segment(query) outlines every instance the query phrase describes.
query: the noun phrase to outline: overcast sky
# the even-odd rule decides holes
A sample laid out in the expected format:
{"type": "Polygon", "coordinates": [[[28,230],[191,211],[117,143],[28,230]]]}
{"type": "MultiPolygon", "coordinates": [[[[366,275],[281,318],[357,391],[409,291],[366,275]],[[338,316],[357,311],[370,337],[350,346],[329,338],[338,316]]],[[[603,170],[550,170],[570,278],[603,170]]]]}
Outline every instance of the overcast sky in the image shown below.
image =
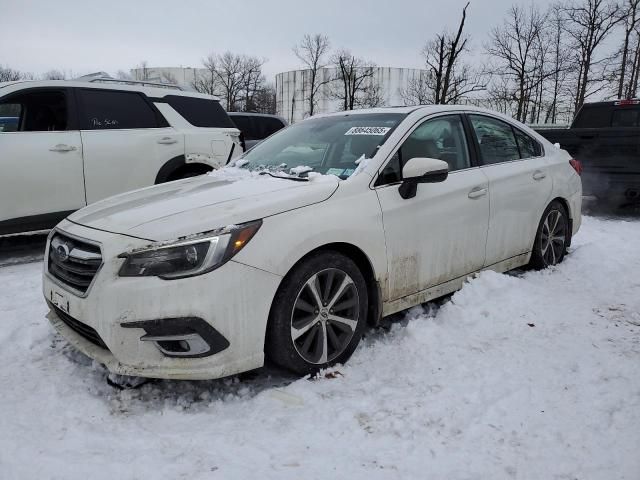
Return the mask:
{"type": "MultiPolygon", "coordinates": [[[[455,28],[466,0],[273,0],[269,1],[251,0],[218,1],[190,0],[127,0],[92,1],[88,0],[0,0],[0,64],[36,74],[52,69],[69,70],[78,75],[103,70],[113,74],[119,70],[128,70],[147,59],[149,66],[201,66],[202,58],[211,52],[231,51],[268,58],[265,70],[269,82],[277,72],[300,68],[299,63],[290,49],[306,33],[320,32],[329,36],[333,47],[348,47],[354,54],[371,60],[380,66],[421,67],[419,51],[427,39],[447,26],[455,28]]],[[[491,27],[501,22],[505,13],[512,4],[530,5],[531,0],[472,0],[468,12],[467,31],[471,35],[474,51],[479,52],[491,27]]],[[[545,7],[551,0],[535,0],[536,4],[545,7]]]]}

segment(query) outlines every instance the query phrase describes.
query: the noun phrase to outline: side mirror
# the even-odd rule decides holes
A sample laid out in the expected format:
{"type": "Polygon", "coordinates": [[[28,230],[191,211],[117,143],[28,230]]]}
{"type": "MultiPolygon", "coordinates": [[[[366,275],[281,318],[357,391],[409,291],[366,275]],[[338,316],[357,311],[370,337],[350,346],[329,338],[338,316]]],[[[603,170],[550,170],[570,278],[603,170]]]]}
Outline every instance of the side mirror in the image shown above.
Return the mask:
{"type": "Polygon", "coordinates": [[[430,158],[411,158],[404,166],[402,170],[403,182],[399,188],[399,192],[402,198],[406,199],[414,197],[417,191],[417,185],[420,183],[436,183],[444,181],[448,176],[448,166],[447,162],[441,160],[430,158]]]}

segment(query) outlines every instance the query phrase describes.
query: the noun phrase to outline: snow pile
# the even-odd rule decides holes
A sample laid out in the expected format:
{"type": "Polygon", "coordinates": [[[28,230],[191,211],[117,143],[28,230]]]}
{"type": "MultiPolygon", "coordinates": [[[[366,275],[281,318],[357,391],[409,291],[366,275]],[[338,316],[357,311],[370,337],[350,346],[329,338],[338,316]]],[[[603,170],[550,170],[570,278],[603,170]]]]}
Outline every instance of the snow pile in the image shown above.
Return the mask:
{"type": "Polygon", "coordinates": [[[388,331],[371,331],[349,363],[316,380],[296,380],[281,372],[267,371],[249,378],[202,382],[159,381],[134,390],[119,391],[106,384],[107,372],[67,346],[48,326],[40,290],[40,264],[1,267],[0,330],[0,478],[126,479],[130,478],[251,479],[349,478],[520,479],[635,479],[640,477],[640,282],[636,273],[640,270],[640,223],[587,218],[565,263],[552,270],[505,275],[483,272],[447,301],[410,310],[388,331]]]}

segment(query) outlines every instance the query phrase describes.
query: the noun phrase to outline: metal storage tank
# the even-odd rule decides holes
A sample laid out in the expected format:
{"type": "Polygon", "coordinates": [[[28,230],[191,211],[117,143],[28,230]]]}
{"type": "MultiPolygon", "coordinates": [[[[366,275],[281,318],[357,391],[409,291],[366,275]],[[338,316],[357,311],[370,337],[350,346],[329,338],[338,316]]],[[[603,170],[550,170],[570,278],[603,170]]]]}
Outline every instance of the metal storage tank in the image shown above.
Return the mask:
{"type": "MultiPolygon", "coordinates": [[[[276,74],[276,104],[277,114],[283,117],[290,123],[294,123],[309,116],[309,109],[308,100],[311,87],[311,70],[296,70],[276,74]]],[[[370,81],[379,88],[379,94],[382,101],[380,106],[398,106],[405,105],[400,92],[406,88],[412,79],[418,79],[422,75],[428,75],[427,71],[419,69],[384,67],[373,67],[373,75],[370,81]]],[[[329,81],[321,87],[317,94],[317,103],[314,110],[314,114],[335,112],[342,109],[339,100],[331,97],[332,82],[334,86],[340,83],[330,81],[337,77],[338,69],[334,67],[325,67],[318,72],[319,82],[329,81]]]]}

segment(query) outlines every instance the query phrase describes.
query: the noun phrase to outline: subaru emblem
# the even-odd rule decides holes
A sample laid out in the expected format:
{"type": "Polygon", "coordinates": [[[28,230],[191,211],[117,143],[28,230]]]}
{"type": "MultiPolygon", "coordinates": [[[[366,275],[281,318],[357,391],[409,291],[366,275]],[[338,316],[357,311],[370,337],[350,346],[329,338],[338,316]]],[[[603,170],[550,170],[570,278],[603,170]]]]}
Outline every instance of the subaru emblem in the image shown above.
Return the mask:
{"type": "Polygon", "coordinates": [[[60,244],[56,247],[55,254],[59,261],[64,262],[69,258],[69,249],[67,245],[65,244],[60,244]]]}

